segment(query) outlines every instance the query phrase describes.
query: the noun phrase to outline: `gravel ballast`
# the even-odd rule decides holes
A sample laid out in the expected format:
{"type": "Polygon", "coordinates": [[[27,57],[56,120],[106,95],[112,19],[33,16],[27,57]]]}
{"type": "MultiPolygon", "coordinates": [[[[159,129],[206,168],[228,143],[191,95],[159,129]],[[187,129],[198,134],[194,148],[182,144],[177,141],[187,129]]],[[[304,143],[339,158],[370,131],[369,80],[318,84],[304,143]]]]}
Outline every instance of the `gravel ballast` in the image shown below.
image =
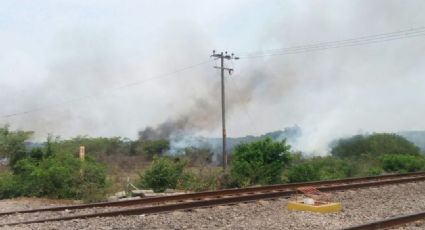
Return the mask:
{"type": "MultiPolygon", "coordinates": [[[[217,206],[210,208],[200,208],[187,211],[178,211],[156,214],[133,216],[127,216],[65,221],[5,227],[1,229],[316,229],[339,229],[391,217],[418,212],[425,210],[425,182],[392,185],[373,188],[343,191],[332,193],[334,200],[342,203],[343,211],[339,213],[323,214],[286,210],[288,199],[263,200],[250,203],[242,203],[233,205],[217,206]]],[[[424,220],[394,228],[395,229],[425,229],[424,220]]],[[[38,217],[49,218],[48,214],[42,214],[38,217]]],[[[0,206],[3,210],[4,203],[0,200],[0,206]]],[[[9,200],[7,206],[14,202],[9,200]]],[[[8,220],[14,220],[12,215],[8,220]]]]}

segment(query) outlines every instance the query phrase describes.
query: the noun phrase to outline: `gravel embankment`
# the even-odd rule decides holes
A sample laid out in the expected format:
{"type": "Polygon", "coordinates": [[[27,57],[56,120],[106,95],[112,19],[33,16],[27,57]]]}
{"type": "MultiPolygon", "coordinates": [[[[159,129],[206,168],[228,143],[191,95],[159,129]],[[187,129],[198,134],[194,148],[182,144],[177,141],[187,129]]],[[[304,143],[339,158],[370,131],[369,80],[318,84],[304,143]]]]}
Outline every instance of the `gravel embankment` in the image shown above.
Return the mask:
{"type": "MultiPolygon", "coordinates": [[[[425,210],[425,182],[421,182],[381,187],[346,191],[333,193],[334,199],[343,203],[343,212],[331,214],[321,214],[305,212],[288,211],[286,208],[287,200],[283,199],[268,201],[260,201],[249,203],[225,206],[218,206],[210,208],[195,209],[191,211],[177,211],[166,213],[148,215],[102,218],[96,218],[84,220],[77,220],[7,227],[1,229],[111,229],[304,229],[337,229],[400,215],[413,213],[425,210]]],[[[394,229],[425,229],[423,220],[394,229]]],[[[2,209],[4,204],[0,202],[2,209]]],[[[45,214],[44,218],[49,217],[45,214]]]]}
{"type": "Polygon", "coordinates": [[[424,230],[425,228],[425,221],[421,220],[419,221],[418,221],[410,223],[400,226],[390,229],[392,230],[424,230]]]}

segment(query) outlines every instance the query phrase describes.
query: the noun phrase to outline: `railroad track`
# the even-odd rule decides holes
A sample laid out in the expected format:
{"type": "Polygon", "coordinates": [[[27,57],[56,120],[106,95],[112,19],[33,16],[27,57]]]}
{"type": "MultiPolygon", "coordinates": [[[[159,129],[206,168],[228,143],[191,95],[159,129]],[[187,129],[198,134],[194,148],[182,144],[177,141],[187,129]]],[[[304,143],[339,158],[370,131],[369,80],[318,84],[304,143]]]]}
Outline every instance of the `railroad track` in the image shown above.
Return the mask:
{"type": "Polygon", "coordinates": [[[326,192],[369,187],[412,182],[425,180],[425,172],[418,172],[414,173],[396,174],[379,176],[352,178],[337,180],[324,181],[301,183],[296,183],[244,188],[238,189],[231,189],[174,195],[158,197],[142,198],[141,199],[88,204],[37,209],[22,210],[10,212],[1,212],[2,219],[6,217],[12,217],[15,215],[27,215],[31,213],[40,213],[44,212],[59,213],[59,216],[46,219],[34,219],[30,217],[24,221],[5,223],[1,223],[0,227],[17,225],[22,224],[41,223],[46,222],[88,218],[99,217],[107,217],[125,215],[135,215],[155,213],[170,211],[181,209],[189,209],[219,205],[232,204],[242,202],[248,202],[263,199],[274,199],[282,197],[288,197],[297,193],[297,188],[303,186],[315,186],[320,190],[326,192]],[[96,212],[70,215],[71,210],[90,210],[92,209],[96,212]],[[117,210],[109,211],[98,210],[106,207],[115,207],[117,210]]]}
{"type": "Polygon", "coordinates": [[[342,230],[371,230],[388,228],[397,226],[424,219],[425,219],[425,211],[423,212],[422,212],[406,215],[399,216],[381,220],[376,221],[356,226],[345,228],[342,230]]]}

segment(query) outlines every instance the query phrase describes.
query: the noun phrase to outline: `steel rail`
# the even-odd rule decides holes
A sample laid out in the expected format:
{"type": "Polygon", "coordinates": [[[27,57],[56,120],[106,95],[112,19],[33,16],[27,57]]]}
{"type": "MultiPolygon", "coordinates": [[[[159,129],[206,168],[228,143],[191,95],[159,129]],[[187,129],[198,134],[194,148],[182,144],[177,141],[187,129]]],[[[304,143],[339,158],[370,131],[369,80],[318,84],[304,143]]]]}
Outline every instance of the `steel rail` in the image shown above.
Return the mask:
{"type": "MultiPolygon", "coordinates": [[[[287,197],[296,194],[298,190],[294,189],[292,190],[281,191],[275,190],[270,190],[266,192],[252,193],[253,194],[247,193],[237,195],[239,196],[224,197],[220,196],[216,197],[209,197],[209,199],[199,200],[184,201],[180,203],[170,204],[166,204],[154,206],[122,210],[80,215],[34,220],[1,224],[0,227],[17,225],[22,224],[28,224],[67,220],[78,219],[83,219],[97,217],[107,217],[125,215],[136,215],[165,212],[181,209],[187,209],[211,206],[253,201],[263,199],[271,199],[281,197],[287,197]]],[[[386,185],[412,182],[425,180],[425,176],[416,176],[418,177],[403,178],[387,180],[361,182],[350,184],[344,184],[324,185],[321,187],[317,187],[322,191],[337,191],[351,189],[386,185]]]]}
{"type": "Polygon", "coordinates": [[[197,199],[227,195],[236,195],[246,193],[262,192],[274,190],[282,190],[295,189],[304,186],[321,186],[334,184],[351,183],[361,181],[379,180],[404,177],[419,176],[425,175],[425,172],[413,172],[415,173],[392,174],[378,176],[358,177],[335,180],[319,181],[299,183],[294,183],[273,185],[253,187],[219,190],[213,191],[209,191],[165,196],[151,197],[132,200],[105,202],[93,203],[89,204],[71,205],[45,208],[20,210],[5,212],[1,212],[0,216],[17,214],[18,213],[28,213],[52,211],[72,210],[99,207],[104,207],[142,205],[146,204],[159,203],[189,199],[197,199]]]}
{"type": "Polygon", "coordinates": [[[425,219],[425,211],[413,214],[399,216],[381,220],[368,223],[360,225],[348,227],[349,228],[345,228],[342,230],[369,230],[382,229],[397,226],[416,221],[423,219],[425,219]]]}

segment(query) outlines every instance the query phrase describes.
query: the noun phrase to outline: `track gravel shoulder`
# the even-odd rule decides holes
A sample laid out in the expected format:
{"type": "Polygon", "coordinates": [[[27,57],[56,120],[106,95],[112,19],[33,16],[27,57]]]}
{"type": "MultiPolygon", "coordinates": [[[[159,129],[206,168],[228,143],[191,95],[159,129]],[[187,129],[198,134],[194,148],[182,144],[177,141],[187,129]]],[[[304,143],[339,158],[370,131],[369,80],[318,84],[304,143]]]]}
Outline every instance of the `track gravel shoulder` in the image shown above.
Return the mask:
{"type": "MultiPolygon", "coordinates": [[[[341,229],[341,228],[405,214],[409,214],[425,210],[425,182],[412,183],[386,186],[374,188],[351,190],[333,193],[334,200],[342,202],[343,212],[331,214],[320,214],[286,210],[287,199],[265,200],[254,202],[208,208],[200,208],[187,211],[177,211],[158,214],[86,219],[88,220],[76,220],[6,227],[1,229],[111,229],[304,229],[341,229]]],[[[420,221],[399,227],[394,229],[423,229],[424,222],[420,221]]]]}

